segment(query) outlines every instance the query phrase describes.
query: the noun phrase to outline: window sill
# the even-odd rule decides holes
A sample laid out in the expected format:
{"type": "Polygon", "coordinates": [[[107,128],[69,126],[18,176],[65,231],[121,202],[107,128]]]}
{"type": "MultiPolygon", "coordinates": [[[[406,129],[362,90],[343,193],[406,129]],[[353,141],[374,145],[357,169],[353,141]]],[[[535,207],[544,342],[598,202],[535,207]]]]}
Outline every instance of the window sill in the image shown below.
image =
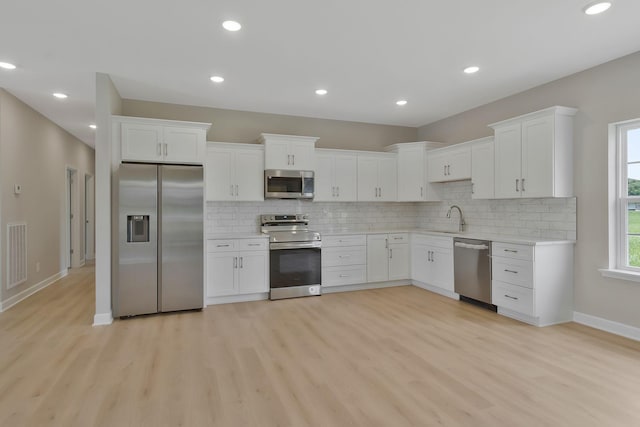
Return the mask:
{"type": "Polygon", "coordinates": [[[640,282],[640,272],[635,272],[627,270],[613,269],[599,269],[599,271],[603,277],[607,277],[612,278],[624,280],[636,282],[640,282]]]}

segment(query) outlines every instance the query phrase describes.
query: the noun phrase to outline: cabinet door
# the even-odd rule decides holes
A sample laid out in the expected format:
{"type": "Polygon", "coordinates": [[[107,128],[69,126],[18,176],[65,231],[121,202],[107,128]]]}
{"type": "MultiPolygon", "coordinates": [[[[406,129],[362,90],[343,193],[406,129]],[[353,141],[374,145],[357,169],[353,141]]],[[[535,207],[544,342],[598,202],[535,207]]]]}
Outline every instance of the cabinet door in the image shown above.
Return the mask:
{"type": "Polygon", "coordinates": [[[469,147],[467,146],[462,148],[449,151],[447,158],[447,175],[446,177],[448,181],[471,179],[471,155],[469,147]]]}
{"type": "Polygon", "coordinates": [[[388,243],[388,237],[385,233],[378,235],[367,235],[367,282],[374,282],[387,281],[389,277],[388,243]]]}
{"type": "Polygon", "coordinates": [[[425,201],[425,149],[420,147],[420,148],[405,149],[399,150],[397,160],[397,173],[398,177],[397,186],[398,190],[397,201],[425,201]]]}
{"type": "Polygon", "coordinates": [[[232,295],[236,295],[238,291],[238,287],[236,278],[237,262],[238,252],[224,252],[222,253],[207,253],[207,296],[211,297],[232,295]]]}
{"type": "Polygon", "coordinates": [[[494,149],[493,140],[475,144],[471,147],[472,186],[472,199],[492,199],[494,196],[494,149]]]}
{"type": "Polygon", "coordinates": [[[292,168],[296,170],[314,170],[314,162],[315,150],[314,145],[306,142],[302,143],[291,142],[290,147],[289,154],[291,154],[291,158],[292,168]]]}
{"type": "Polygon", "coordinates": [[[122,160],[149,162],[161,162],[163,157],[162,142],[162,127],[149,125],[122,123],[121,128],[121,156],[122,160]]]}
{"type": "Polygon", "coordinates": [[[554,159],[553,155],[554,151],[554,120],[553,116],[549,116],[522,122],[522,172],[521,191],[522,197],[553,197],[554,169],[554,159]]]}
{"type": "Polygon", "coordinates": [[[435,247],[428,247],[431,252],[431,259],[429,273],[429,279],[427,282],[434,286],[453,292],[454,288],[453,254],[451,250],[435,247]]]}
{"type": "Polygon", "coordinates": [[[494,155],[495,165],[495,175],[494,180],[495,198],[515,198],[520,197],[521,161],[521,126],[519,123],[495,129],[494,155]]]}
{"type": "Polygon", "coordinates": [[[263,168],[264,162],[264,155],[262,150],[237,150],[235,154],[234,174],[235,178],[235,192],[236,200],[243,201],[264,201],[264,172],[263,168]]]}
{"type": "Polygon", "coordinates": [[[295,168],[292,163],[291,153],[289,151],[289,142],[271,141],[267,141],[265,144],[265,169],[275,169],[294,170],[295,168]]]}
{"type": "Polygon", "coordinates": [[[378,174],[378,185],[380,189],[378,200],[381,201],[397,201],[397,161],[395,157],[383,158],[379,159],[378,174]]]}
{"type": "Polygon", "coordinates": [[[234,171],[234,156],[233,151],[221,149],[208,149],[206,157],[206,188],[207,200],[212,201],[224,201],[235,200],[235,189],[233,181],[234,171]]]}
{"type": "Polygon", "coordinates": [[[336,197],[336,193],[334,181],[334,155],[330,154],[322,153],[316,155],[315,162],[314,189],[314,201],[334,201],[336,197]]]}
{"type": "Polygon", "coordinates": [[[429,253],[430,249],[424,245],[413,245],[411,248],[411,279],[425,283],[428,283],[429,261],[429,253]]]}
{"type": "Polygon", "coordinates": [[[389,247],[389,280],[397,280],[408,279],[410,274],[409,244],[391,244],[389,247]]]}
{"type": "Polygon", "coordinates": [[[357,201],[357,155],[347,155],[339,154],[335,156],[334,169],[333,173],[336,190],[336,199],[340,201],[357,201]]]}
{"type": "Polygon", "coordinates": [[[378,199],[377,195],[378,183],[378,159],[364,156],[358,156],[357,165],[357,201],[377,201],[378,199]]]}
{"type": "Polygon", "coordinates": [[[178,127],[163,127],[163,140],[164,144],[163,151],[165,162],[188,163],[202,164],[204,155],[205,141],[204,131],[197,129],[190,129],[178,127]]]}
{"type": "Polygon", "coordinates": [[[441,182],[446,181],[446,172],[447,162],[446,153],[427,153],[428,175],[428,182],[441,182]]]}
{"type": "Polygon", "coordinates": [[[238,293],[242,294],[268,292],[269,288],[268,283],[268,252],[240,252],[238,263],[238,293]]]}

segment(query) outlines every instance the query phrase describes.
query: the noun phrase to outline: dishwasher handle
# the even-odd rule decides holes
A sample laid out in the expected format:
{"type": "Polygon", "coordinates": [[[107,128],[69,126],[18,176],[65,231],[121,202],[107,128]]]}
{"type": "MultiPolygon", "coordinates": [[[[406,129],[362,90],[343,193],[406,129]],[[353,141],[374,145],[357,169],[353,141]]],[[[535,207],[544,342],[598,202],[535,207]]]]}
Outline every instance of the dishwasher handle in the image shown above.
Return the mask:
{"type": "Polygon", "coordinates": [[[457,247],[465,248],[466,249],[481,250],[485,250],[489,249],[489,246],[484,244],[471,244],[460,242],[456,242],[453,244],[457,247]]]}

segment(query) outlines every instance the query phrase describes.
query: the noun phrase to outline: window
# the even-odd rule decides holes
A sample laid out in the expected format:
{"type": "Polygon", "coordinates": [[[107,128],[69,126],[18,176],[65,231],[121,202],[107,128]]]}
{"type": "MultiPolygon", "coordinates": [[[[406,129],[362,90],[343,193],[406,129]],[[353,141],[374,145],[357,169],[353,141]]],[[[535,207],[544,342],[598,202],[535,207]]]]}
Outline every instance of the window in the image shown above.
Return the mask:
{"type": "Polygon", "coordinates": [[[626,122],[610,125],[610,153],[609,170],[610,182],[609,186],[610,214],[609,232],[610,236],[610,256],[609,269],[600,270],[603,275],[613,277],[630,280],[640,281],[640,120],[626,122]]]}

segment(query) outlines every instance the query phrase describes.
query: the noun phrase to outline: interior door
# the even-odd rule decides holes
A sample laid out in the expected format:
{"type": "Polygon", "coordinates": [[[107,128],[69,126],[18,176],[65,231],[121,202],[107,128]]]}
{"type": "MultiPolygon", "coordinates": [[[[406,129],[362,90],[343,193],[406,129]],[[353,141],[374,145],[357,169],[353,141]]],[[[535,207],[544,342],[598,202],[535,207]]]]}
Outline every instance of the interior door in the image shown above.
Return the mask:
{"type": "Polygon", "coordinates": [[[203,278],[203,168],[199,166],[163,166],[159,167],[161,192],[160,197],[160,242],[161,276],[159,280],[159,307],[161,312],[203,308],[204,287],[203,278]]]}

